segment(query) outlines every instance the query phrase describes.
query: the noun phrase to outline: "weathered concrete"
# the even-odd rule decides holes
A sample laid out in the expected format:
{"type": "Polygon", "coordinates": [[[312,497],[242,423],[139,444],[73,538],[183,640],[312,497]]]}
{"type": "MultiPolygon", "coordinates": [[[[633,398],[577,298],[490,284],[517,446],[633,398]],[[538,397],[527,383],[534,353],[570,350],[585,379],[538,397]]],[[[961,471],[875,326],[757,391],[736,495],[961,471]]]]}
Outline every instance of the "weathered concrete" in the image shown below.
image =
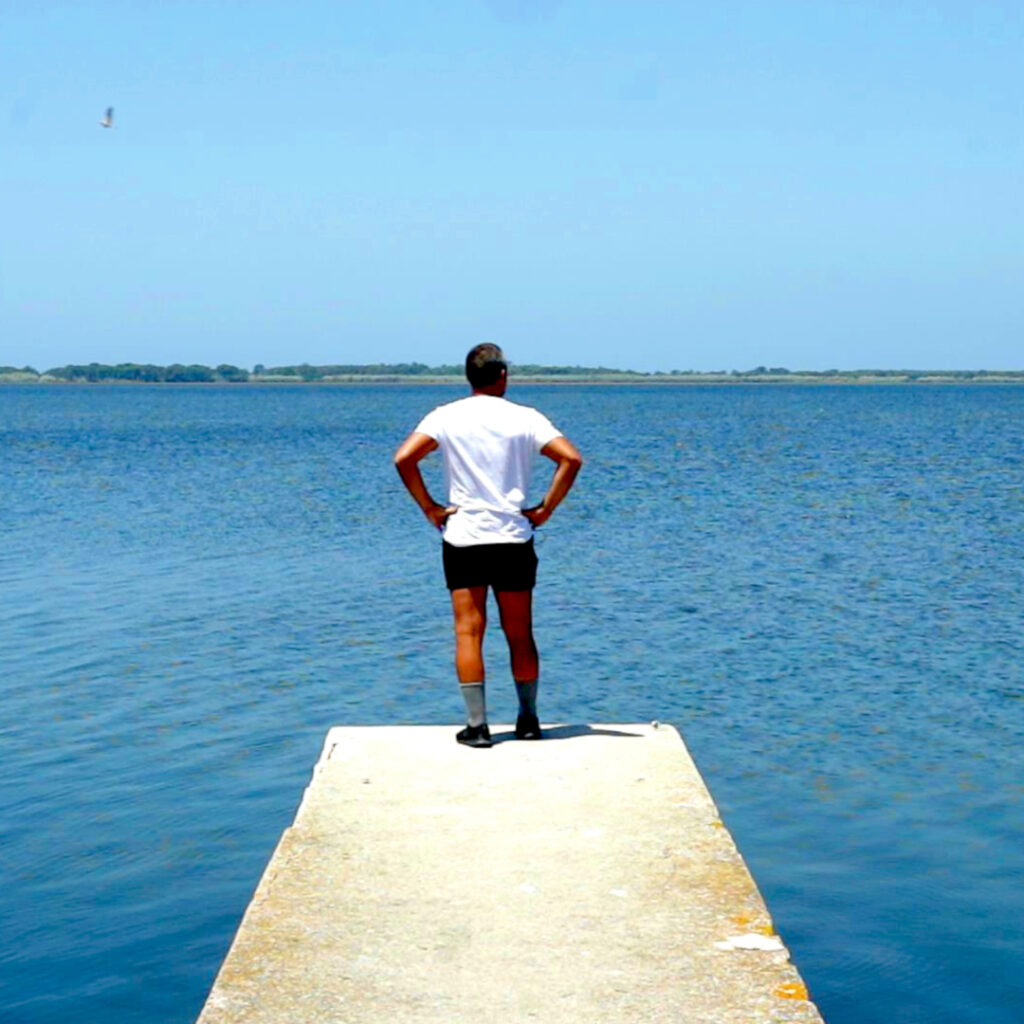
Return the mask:
{"type": "Polygon", "coordinates": [[[255,895],[199,1021],[204,1024],[510,1024],[535,1021],[544,1024],[774,1024],[822,1021],[772,927],[766,908],[676,730],[648,725],[551,727],[542,742],[501,742],[488,751],[457,746],[450,727],[332,728],[293,826],[285,832],[255,895]]]}

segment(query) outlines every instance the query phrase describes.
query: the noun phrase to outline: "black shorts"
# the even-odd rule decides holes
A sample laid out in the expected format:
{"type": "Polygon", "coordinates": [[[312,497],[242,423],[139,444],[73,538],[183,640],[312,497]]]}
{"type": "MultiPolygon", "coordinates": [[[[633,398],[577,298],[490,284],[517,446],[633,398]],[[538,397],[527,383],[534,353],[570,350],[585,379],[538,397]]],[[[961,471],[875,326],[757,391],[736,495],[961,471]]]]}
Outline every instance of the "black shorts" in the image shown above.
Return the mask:
{"type": "Polygon", "coordinates": [[[445,578],[449,590],[483,586],[489,586],[497,592],[533,590],[535,583],[538,560],[534,548],[534,543],[531,539],[524,543],[502,543],[458,547],[443,541],[442,549],[445,578]]]}

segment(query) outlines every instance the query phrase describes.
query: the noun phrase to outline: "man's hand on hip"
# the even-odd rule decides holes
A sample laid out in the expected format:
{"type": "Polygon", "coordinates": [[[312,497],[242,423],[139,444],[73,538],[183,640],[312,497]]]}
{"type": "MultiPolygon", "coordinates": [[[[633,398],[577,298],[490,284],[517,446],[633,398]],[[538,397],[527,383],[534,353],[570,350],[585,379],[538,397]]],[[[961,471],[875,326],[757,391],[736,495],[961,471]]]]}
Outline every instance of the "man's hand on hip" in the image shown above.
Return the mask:
{"type": "Polygon", "coordinates": [[[458,510],[455,506],[445,506],[435,503],[423,511],[427,517],[438,530],[443,530],[445,524],[448,518],[458,510]]]}
{"type": "Polygon", "coordinates": [[[552,512],[543,503],[532,507],[522,509],[521,511],[524,517],[527,518],[534,528],[541,527],[551,516],[552,512]]]}

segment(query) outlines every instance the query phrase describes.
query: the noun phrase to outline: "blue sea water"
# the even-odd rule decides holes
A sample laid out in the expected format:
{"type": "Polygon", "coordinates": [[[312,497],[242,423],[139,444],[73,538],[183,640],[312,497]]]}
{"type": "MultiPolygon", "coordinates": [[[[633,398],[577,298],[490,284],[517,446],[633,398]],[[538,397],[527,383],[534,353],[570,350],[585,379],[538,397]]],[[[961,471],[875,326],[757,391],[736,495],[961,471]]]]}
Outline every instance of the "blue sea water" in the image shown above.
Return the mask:
{"type": "MultiPolygon", "coordinates": [[[[679,726],[817,1002],[830,1024],[1017,1024],[1024,1008],[1024,818],[1022,628],[1024,620],[1024,389],[991,387],[522,386],[509,396],[540,407],[577,442],[588,459],[577,489],[539,537],[538,639],[544,661],[541,706],[549,721],[669,721],[679,726]]],[[[436,537],[398,485],[389,457],[427,409],[463,392],[448,386],[271,387],[0,387],[0,1019],[6,1024],[164,1024],[194,1020],[281,830],[289,824],[328,726],[343,723],[457,723],[461,710],[450,667],[450,629],[436,537]]],[[[492,719],[515,714],[504,654],[497,637],[488,643],[492,719]]]]}

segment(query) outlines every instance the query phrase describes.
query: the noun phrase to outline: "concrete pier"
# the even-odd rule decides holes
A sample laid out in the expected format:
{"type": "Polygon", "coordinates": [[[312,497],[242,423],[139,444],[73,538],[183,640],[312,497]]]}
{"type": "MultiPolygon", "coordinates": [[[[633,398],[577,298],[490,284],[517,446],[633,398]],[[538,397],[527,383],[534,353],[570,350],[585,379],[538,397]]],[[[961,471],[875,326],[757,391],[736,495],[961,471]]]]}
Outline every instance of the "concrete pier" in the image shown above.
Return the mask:
{"type": "Polygon", "coordinates": [[[822,1021],[772,924],[762,899],[676,729],[662,725],[551,726],[541,742],[515,741],[507,727],[491,727],[498,744],[486,751],[457,746],[453,727],[332,728],[292,827],[285,831],[253,898],[198,1024],[607,1024],[779,1024],[822,1021]]]}

